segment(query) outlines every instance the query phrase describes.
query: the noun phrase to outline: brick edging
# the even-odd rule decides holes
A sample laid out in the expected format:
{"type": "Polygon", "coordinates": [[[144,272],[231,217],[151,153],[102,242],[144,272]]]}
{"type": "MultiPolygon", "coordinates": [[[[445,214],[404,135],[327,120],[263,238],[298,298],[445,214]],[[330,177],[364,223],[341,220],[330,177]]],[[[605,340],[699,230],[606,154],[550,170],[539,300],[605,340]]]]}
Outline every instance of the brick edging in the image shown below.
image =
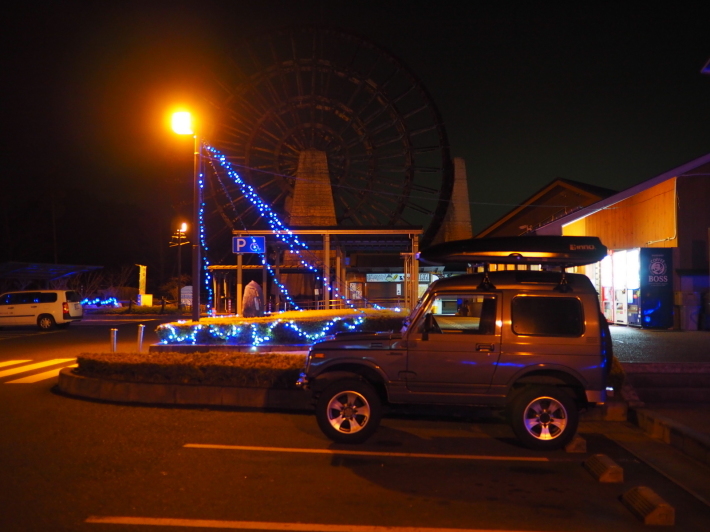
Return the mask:
{"type": "Polygon", "coordinates": [[[114,402],[148,404],[164,404],[190,406],[214,406],[298,410],[309,410],[313,409],[310,394],[300,390],[291,390],[211,386],[139,383],[124,382],[85,377],[74,374],[71,368],[63,368],[59,374],[58,388],[62,392],[71,396],[114,402]]]}

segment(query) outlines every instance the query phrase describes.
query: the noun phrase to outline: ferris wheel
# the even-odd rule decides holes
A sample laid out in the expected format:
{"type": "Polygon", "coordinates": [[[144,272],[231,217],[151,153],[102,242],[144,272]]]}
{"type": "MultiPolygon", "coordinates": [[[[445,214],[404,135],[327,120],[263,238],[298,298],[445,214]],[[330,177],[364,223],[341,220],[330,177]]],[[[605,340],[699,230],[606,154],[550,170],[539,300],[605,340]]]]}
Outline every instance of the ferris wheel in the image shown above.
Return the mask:
{"type": "MultiPolygon", "coordinates": [[[[278,30],[244,41],[218,80],[221,93],[215,104],[218,109],[212,144],[223,153],[244,182],[253,188],[265,204],[281,216],[287,215],[293,197],[300,152],[313,149],[325,152],[338,225],[348,228],[422,226],[424,230],[422,245],[427,245],[435,236],[445,216],[451,197],[454,179],[447,136],[440,114],[429,93],[411,70],[389,52],[361,37],[341,30],[318,26],[298,26],[278,30]]],[[[216,173],[206,181],[205,200],[209,214],[218,215],[230,229],[264,228],[263,213],[245,199],[234,184],[216,173]]]]}

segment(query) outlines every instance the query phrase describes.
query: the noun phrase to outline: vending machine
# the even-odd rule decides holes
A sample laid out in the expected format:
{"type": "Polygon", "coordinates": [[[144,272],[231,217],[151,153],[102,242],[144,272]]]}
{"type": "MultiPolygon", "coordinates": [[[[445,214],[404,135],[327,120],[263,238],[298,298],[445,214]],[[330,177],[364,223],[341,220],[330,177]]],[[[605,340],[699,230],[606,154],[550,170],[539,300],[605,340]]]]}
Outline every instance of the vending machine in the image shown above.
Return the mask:
{"type": "Polygon", "coordinates": [[[614,323],[621,325],[628,325],[628,300],[626,282],[626,263],[627,253],[625,249],[619,251],[615,251],[612,255],[614,298],[614,323]]]}
{"type": "Polygon", "coordinates": [[[640,290],[640,248],[627,250],[626,255],[626,273],[627,321],[628,325],[640,327],[641,323],[640,290]]]}
{"type": "Polygon", "coordinates": [[[614,294],[613,287],[612,264],[611,256],[606,256],[600,263],[600,280],[601,310],[609,323],[614,323],[614,294]]]}

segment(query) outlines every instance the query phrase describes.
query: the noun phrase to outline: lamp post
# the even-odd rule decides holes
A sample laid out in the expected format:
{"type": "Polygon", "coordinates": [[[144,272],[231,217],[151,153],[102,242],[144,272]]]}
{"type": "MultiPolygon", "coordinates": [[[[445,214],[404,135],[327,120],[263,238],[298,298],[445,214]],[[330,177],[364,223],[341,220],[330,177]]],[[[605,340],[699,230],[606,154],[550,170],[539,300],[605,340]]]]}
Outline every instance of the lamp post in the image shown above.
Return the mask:
{"type": "Polygon", "coordinates": [[[194,197],[193,214],[192,271],[193,284],[192,297],[192,317],[193,321],[199,321],[200,317],[200,284],[201,280],[200,269],[201,260],[200,233],[200,221],[201,189],[200,185],[201,145],[199,137],[194,128],[191,114],[188,112],[175,112],[172,117],[172,123],[173,131],[178,134],[189,135],[193,135],[194,141],[193,196],[194,197]]]}
{"type": "Polygon", "coordinates": [[[183,222],[174,235],[170,243],[170,247],[178,246],[177,259],[177,308],[179,313],[182,309],[181,296],[181,283],[182,279],[181,274],[182,261],[181,256],[181,246],[185,244],[189,244],[190,242],[184,239],[187,228],[187,224],[183,222]],[[174,242],[176,238],[177,242],[174,242]]]}

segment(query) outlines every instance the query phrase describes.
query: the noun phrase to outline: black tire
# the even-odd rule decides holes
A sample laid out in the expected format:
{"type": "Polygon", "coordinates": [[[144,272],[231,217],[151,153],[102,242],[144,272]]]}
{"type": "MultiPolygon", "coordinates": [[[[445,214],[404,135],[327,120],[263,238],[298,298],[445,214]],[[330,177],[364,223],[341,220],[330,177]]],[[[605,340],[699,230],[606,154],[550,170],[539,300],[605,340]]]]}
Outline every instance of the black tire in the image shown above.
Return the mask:
{"type": "Polygon", "coordinates": [[[536,450],[554,450],[563,447],[570,442],[576,433],[578,424],[578,413],[575,403],[570,395],[560,388],[548,386],[531,386],[518,393],[513,399],[509,410],[510,422],[512,429],[521,443],[527,447],[536,450]]]}
{"type": "Polygon", "coordinates": [[[37,326],[42,330],[50,330],[56,327],[56,323],[52,315],[47,314],[44,315],[40,315],[37,320],[37,326]]]}
{"type": "Polygon", "coordinates": [[[316,417],[319,427],[328,438],[339,443],[361,443],[368,439],[377,429],[381,419],[382,409],[380,399],[375,389],[366,382],[355,379],[342,379],[328,386],[320,396],[316,405],[316,417]]]}

